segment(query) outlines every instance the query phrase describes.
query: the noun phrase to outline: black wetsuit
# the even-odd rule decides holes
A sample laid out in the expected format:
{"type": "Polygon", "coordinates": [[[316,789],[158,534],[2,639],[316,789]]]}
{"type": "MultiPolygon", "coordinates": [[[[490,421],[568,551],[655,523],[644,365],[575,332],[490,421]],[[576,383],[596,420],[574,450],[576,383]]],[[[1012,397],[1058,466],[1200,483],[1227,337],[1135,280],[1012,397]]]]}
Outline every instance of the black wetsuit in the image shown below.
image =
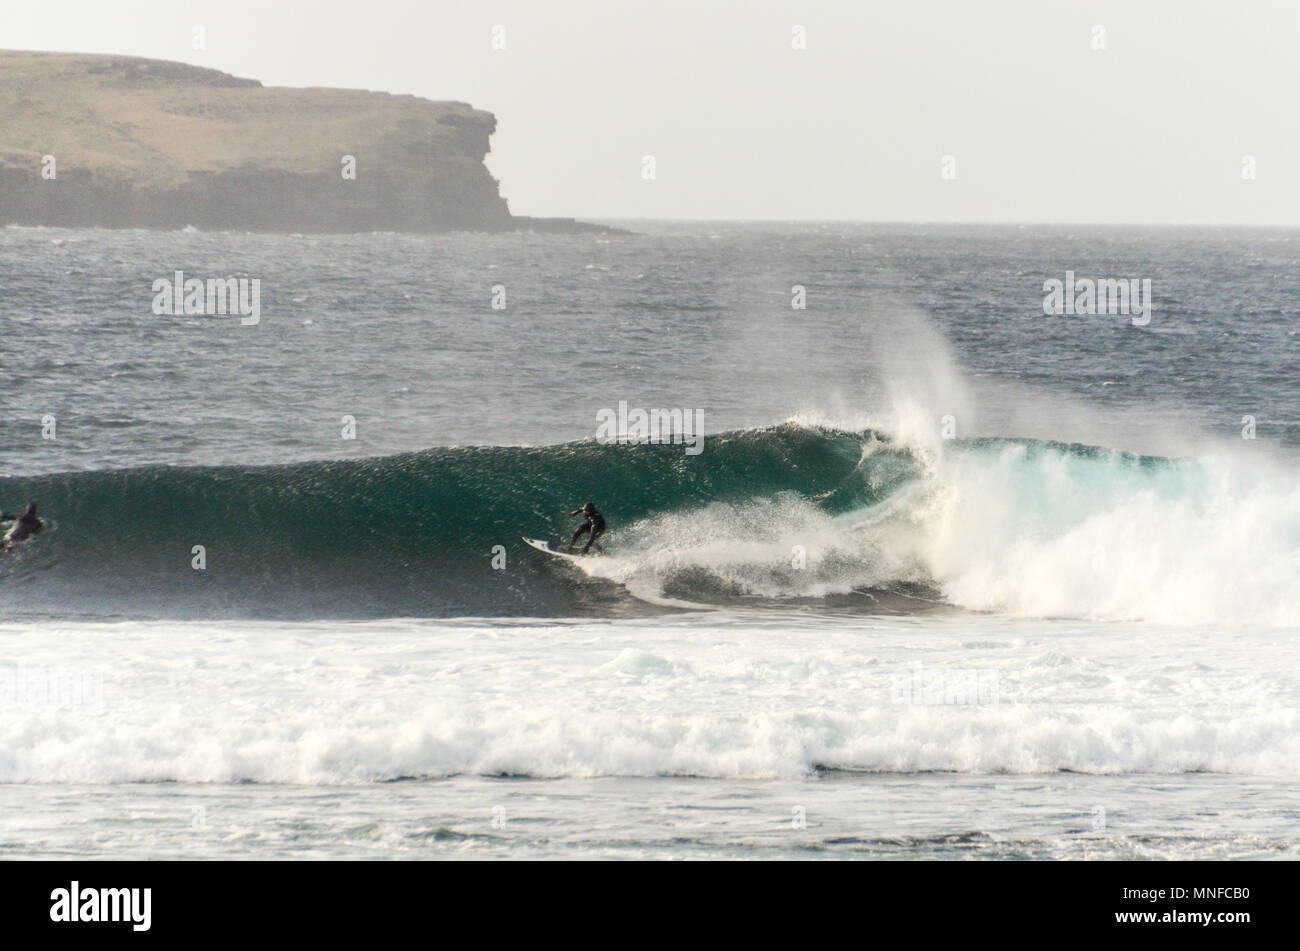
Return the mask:
{"type": "Polygon", "coordinates": [[[575,532],[570,543],[570,549],[576,544],[579,538],[585,534],[590,533],[589,537],[582,551],[586,555],[606,529],[606,524],[603,516],[594,507],[586,513],[581,509],[574,511],[570,515],[585,515],[586,523],[575,532]]]}
{"type": "Polygon", "coordinates": [[[32,535],[39,533],[43,527],[43,521],[36,516],[36,503],[31,503],[24,514],[17,516],[0,513],[0,521],[12,519],[15,523],[0,540],[6,544],[22,541],[32,535]]]}

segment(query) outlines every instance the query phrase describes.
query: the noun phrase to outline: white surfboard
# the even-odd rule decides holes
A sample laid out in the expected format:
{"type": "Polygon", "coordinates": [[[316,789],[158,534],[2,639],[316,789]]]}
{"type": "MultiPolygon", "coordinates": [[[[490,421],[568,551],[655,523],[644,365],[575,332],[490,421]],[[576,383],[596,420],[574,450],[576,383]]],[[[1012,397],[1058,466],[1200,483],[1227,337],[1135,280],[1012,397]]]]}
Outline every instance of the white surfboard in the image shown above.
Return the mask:
{"type": "Polygon", "coordinates": [[[584,556],[576,553],[561,551],[552,547],[548,541],[521,536],[526,543],[532,547],[547,554],[566,559],[578,559],[584,556]]]}

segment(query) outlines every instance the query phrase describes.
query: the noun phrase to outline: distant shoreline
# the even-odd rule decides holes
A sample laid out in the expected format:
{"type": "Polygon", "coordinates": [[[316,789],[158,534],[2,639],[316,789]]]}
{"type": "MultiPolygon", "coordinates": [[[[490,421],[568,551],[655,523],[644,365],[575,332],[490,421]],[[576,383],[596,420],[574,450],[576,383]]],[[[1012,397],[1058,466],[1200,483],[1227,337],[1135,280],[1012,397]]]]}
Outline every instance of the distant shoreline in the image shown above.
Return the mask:
{"type": "Polygon", "coordinates": [[[4,51],[0,52],[0,225],[125,228],[283,233],[445,232],[461,231],[617,234],[619,229],[562,218],[514,216],[484,162],[497,118],[463,103],[360,90],[277,87],[188,64],[130,56],[4,51]]]}

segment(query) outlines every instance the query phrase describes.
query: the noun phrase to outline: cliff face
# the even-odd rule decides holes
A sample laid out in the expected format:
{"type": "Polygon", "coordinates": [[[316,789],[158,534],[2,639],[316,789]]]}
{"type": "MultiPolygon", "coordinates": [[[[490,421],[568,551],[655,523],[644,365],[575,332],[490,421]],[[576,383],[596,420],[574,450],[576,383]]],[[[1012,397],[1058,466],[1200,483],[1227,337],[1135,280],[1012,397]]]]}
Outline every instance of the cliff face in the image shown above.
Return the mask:
{"type": "Polygon", "coordinates": [[[0,51],[0,224],[209,229],[297,232],[500,230],[514,227],[507,205],[483,163],[496,118],[464,104],[357,90],[265,88],[258,82],[184,64],[117,56],[0,51]],[[355,157],[355,180],[343,176],[345,155],[355,157]]]}

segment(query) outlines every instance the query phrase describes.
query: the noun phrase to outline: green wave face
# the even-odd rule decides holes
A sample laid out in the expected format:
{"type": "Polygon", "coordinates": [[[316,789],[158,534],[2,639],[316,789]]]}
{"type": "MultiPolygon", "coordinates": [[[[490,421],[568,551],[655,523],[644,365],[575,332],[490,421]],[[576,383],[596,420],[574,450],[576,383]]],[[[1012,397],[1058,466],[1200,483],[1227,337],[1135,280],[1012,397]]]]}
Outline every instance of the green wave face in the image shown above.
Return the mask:
{"type": "Polygon", "coordinates": [[[317,462],[268,467],[146,468],[0,480],[0,497],[6,506],[36,498],[49,527],[37,541],[0,557],[4,607],[9,612],[63,611],[170,617],[337,617],[582,614],[645,609],[618,584],[565,569],[524,545],[520,535],[565,539],[578,523],[567,514],[586,501],[594,501],[610,521],[606,547],[613,553],[638,523],[668,513],[684,515],[720,504],[739,504],[790,495],[832,515],[873,505],[918,474],[917,462],[906,452],[880,448],[864,460],[864,445],[876,444],[876,436],[787,426],[710,436],[701,455],[688,456],[681,445],[615,445],[584,442],[536,448],[448,448],[370,460],[317,462]],[[505,548],[505,568],[493,568],[494,546],[505,548]],[[206,565],[196,570],[194,548],[202,545],[206,565]]]}

